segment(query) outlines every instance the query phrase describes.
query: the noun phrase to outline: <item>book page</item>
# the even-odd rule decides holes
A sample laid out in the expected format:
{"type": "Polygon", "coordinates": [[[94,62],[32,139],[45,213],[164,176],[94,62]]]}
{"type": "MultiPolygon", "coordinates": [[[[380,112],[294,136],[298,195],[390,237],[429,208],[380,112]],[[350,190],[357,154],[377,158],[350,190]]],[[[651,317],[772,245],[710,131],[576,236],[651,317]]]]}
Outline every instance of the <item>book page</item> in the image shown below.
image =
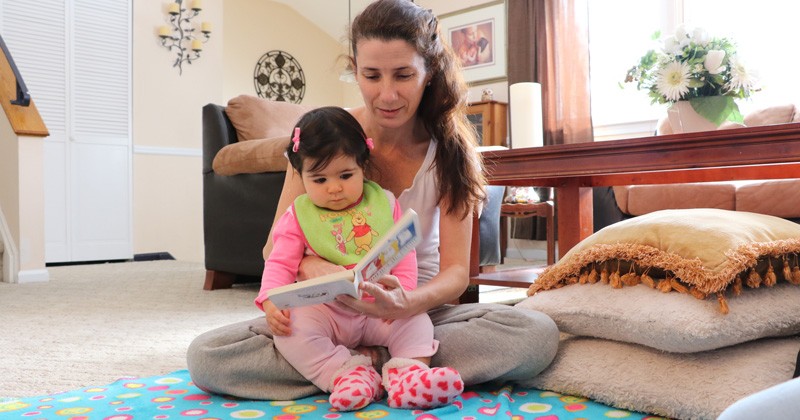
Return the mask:
{"type": "Polygon", "coordinates": [[[421,236],[419,232],[419,222],[417,214],[411,209],[407,209],[403,215],[389,231],[381,237],[375,245],[354,268],[357,274],[356,282],[361,281],[373,282],[387,273],[421,241],[421,236]]]}

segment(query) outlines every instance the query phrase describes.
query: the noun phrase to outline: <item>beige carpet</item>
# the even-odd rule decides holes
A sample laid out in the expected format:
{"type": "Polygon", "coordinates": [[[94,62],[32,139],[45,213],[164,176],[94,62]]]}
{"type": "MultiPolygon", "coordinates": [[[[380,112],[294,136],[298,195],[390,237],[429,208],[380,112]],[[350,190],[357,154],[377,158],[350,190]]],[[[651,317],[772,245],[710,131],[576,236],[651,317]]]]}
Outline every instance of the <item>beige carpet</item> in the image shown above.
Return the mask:
{"type": "MultiPolygon", "coordinates": [[[[235,286],[232,290],[202,291],[205,273],[202,262],[159,261],[49,267],[50,281],[46,283],[24,284],[0,284],[0,397],[24,397],[44,395],[92,385],[104,385],[126,376],[142,377],[166,374],[186,367],[185,352],[192,339],[201,333],[220,326],[260,316],[261,312],[252,303],[258,291],[258,283],[235,286]]],[[[481,293],[481,302],[515,303],[525,297],[525,289],[489,288],[481,293]]]]}
{"type": "Polygon", "coordinates": [[[103,385],[125,376],[141,377],[159,375],[186,368],[185,351],[193,338],[203,332],[219,326],[259,316],[261,312],[251,303],[258,290],[258,284],[237,286],[232,289],[209,292],[202,290],[205,271],[202,264],[174,261],[153,261],[91,265],[50,267],[50,282],[24,285],[0,283],[0,397],[25,397],[54,393],[91,385],[103,385]]]}

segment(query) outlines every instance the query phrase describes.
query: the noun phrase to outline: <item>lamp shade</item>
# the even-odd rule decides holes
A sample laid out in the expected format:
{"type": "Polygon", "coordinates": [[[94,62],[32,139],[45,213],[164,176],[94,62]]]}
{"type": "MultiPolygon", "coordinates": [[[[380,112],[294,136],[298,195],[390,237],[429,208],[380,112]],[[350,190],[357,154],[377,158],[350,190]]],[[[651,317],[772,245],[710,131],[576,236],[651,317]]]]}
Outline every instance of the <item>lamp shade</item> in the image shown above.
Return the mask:
{"type": "Polygon", "coordinates": [[[526,82],[512,84],[509,88],[509,97],[511,136],[511,145],[512,149],[543,146],[542,100],[541,93],[541,87],[540,83],[526,82]]]}

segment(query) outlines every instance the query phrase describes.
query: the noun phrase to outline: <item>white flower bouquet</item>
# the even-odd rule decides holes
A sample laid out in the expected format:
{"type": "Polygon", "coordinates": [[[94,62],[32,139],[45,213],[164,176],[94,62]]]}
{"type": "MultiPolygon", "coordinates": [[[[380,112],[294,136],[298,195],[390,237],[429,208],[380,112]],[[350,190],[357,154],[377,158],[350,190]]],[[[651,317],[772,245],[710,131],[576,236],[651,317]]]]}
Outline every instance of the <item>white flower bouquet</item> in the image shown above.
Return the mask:
{"type": "MultiPolygon", "coordinates": [[[[726,38],[710,38],[704,30],[697,28],[690,32],[682,26],[676,30],[676,34],[663,40],[663,47],[660,51],[650,50],[640,60],[638,64],[628,70],[625,80],[626,84],[636,82],[637,89],[648,90],[653,103],[670,104],[687,99],[697,113],[717,125],[727,121],[742,123],[742,116],[734,99],[748,98],[757,90],[755,78],[737,58],[735,45],[726,38]]],[[[653,37],[655,41],[661,37],[658,31],[653,37]]]]}

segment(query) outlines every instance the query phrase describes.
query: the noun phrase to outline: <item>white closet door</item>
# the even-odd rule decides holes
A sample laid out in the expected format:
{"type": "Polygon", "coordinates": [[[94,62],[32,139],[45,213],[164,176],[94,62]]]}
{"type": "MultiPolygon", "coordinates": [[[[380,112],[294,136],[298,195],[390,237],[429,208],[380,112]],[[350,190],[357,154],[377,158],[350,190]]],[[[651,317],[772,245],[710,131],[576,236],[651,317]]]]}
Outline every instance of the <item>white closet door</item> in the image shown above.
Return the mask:
{"type": "Polygon", "coordinates": [[[85,0],[0,0],[0,27],[50,133],[45,140],[45,225],[46,245],[45,256],[47,263],[127,259],[132,257],[131,175],[132,150],[130,115],[131,93],[131,5],[125,0],[105,0],[101,2],[85,0]]]}
{"type": "Polygon", "coordinates": [[[127,0],[100,1],[92,0],[72,0],[72,35],[70,45],[70,100],[71,104],[69,145],[70,153],[69,199],[72,233],[71,261],[127,259],[132,258],[131,195],[130,83],[130,37],[131,5],[127,0]]]}

